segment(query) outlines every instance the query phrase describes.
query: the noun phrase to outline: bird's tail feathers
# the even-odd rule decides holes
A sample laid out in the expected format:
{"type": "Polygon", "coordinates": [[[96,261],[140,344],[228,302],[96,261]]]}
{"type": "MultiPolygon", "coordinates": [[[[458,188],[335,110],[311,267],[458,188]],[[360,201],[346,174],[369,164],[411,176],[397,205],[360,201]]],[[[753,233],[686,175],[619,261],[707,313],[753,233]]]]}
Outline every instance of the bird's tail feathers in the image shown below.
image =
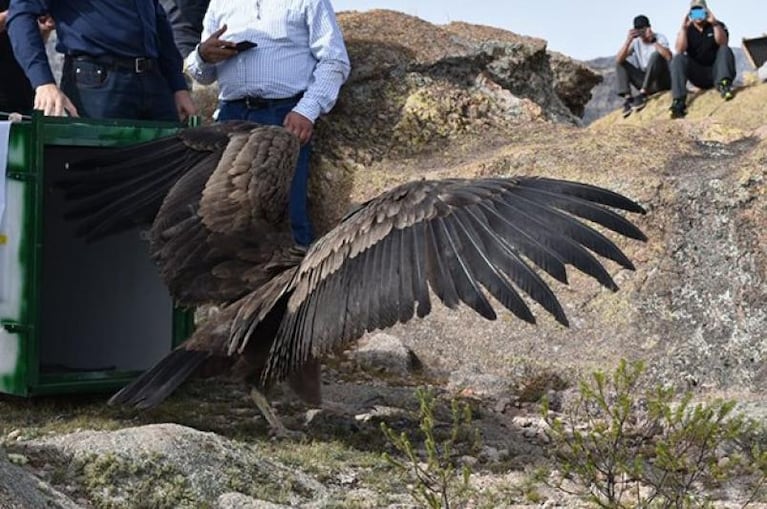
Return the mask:
{"type": "Polygon", "coordinates": [[[211,356],[209,352],[184,349],[183,345],[174,350],[151,369],[144,373],[131,383],[113,396],[109,401],[109,405],[126,405],[141,409],[147,409],[157,406],[169,396],[211,356]]]}

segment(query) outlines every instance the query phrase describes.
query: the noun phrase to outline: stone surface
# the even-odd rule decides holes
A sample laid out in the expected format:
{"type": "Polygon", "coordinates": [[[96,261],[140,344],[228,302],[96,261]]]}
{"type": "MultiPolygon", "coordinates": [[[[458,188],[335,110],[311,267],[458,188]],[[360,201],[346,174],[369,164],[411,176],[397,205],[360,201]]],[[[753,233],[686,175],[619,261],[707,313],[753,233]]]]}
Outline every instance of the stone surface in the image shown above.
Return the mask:
{"type": "Polygon", "coordinates": [[[412,351],[398,337],[384,333],[374,333],[363,338],[351,353],[351,358],[363,369],[375,371],[381,371],[402,376],[409,374],[420,367],[420,362],[412,351]]]}
{"type": "Polygon", "coordinates": [[[291,506],[276,504],[266,501],[260,500],[238,493],[225,493],[218,498],[216,504],[216,509],[286,509],[291,506]]]}
{"type": "Polygon", "coordinates": [[[26,470],[8,461],[4,452],[0,448],[0,508],[5,509],[80,509],[80,506],[48,484],[39,480],[26,470]]]}
{"type": "Polygon", "coordinates": [[[250,446],[230,440],[212,433],[207,433],[174,424],[157,424],[120,430],[112,432],[86,431],[28,441],[23,444],[24,452],[37,463],[49,462],[68,472],[68,477],[76,482],[78,489],[97,505],[129,509],[135,497],[141,497],[149,506],[198,507],[200,503],[213,504],[222,495],[237,490],[250,496],[268,496],[292,504],[304,501],[296,493],[310,493],[320,499],[325,491],[322,485],[309,477],[261,456],[250,446]],[[294,491],[284,490],[286,483],[293,487],[294,491]]]}

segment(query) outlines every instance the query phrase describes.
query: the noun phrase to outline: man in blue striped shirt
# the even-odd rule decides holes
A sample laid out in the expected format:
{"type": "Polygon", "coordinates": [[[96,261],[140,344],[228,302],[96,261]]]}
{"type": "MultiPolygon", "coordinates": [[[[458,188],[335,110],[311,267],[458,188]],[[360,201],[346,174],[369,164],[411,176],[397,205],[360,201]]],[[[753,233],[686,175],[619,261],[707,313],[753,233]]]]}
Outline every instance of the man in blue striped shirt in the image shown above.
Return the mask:
{"type": "Polygon", "coordinates": [[[290,195],[290,221],[296,244],[307,246],[313,241],[313,233],[307,210],[307,186],[309,170],[310,144],[315,120],[334,107],[340,88],[350,73],[349,60],[341,32],[329,0],[211,0],[203,22],[202,44],[186,58],[187,71],[200,83],[209,84],[218,81],[220,106],[218,120],[242,119],[272,125],[283,125],[300,139],[302,146],[290,195]],[[244,41],[256,44],[252,48],[237,51],[236,43],[244,41]]]}
{"type": "Polygon", "coordinates": [[[171,28],[164,11],[155,0],[11,0],[8,28],[14,53],[35,90],[35,107],[48,115],[64,115],[103,118],[147,119],[175,121],[194,113],[195,109],[183,75],[183,61],[174,44],[171,28]],[[49,14],[55,19],[58,38],[57,50],[66,54],[60,89],[56,84],[47,57],[44,43],[38,29],[38,17],[49,14]]]}

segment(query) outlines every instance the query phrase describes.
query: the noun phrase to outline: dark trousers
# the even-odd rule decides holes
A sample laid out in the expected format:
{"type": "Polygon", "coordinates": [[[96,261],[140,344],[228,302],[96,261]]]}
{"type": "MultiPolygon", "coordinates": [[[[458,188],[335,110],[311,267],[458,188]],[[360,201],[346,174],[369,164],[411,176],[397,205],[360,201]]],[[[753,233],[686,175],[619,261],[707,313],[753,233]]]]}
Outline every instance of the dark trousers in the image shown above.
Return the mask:
{"type": "Polygon", "coordinates": [[[638,90],[644,89],[649,94],[664,90],[669,90],[671,87],[671,81],[668,61],[656,52],[651,55],[646,71],[644,71],[625,61],[616,65],[616,71],[618,83],[618,95],[623,96],[627,96],[631,95],[630,85],[632,85],[638,90]]]}
{"type": "MultiPolygon", "coordinates": [[[[294,241],[300,246],[309,246],[314,239],[313,230],[308,213],[307,195],[311,149],[311,143],[307,143],[301,147],[294,177],[291,186],[289,198],[289,214],[294,241]]],[[[297,103],[298,99],[294,101],[284,101],[258,109],[248,108],[244,102],[237,101],[221,103],[218,117],[218,121],[233,120],[245,120],[267,125],[275,125],[282,126],[285,118],[297,103]]]]}
{"type": "Polygon", "coordinates": [[[703,89],[709,89],[713,87],[724,79],[728,79],[732,83],[736,75],[736,67],[734,53],[728,46],[720,46],[713,65],[703,65],[684,54],[678,54],[673,57],[671,65],[672,87],[673,99],[684,98],[687,94],[687,80],[697,87],[703,89]]]}
{"type": "Polygon", "coordinates": [[[152,68],[140,74],[126,68],[116,68],[89,60],[67,57],[65,59],[61,83],[61,89],[71,100],[81,117],[99,119],[118,119],[180,121],[178,115],[173,94],[167,82],[155,64],[152,68]]]}

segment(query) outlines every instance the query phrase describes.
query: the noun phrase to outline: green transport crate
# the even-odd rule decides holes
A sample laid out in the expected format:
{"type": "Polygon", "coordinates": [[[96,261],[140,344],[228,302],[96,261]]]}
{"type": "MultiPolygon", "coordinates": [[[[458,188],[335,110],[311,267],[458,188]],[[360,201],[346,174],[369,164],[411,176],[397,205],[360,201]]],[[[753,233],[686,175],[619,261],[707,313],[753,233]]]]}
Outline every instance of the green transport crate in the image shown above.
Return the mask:
{"type": "Polygon", "coordinates": [[[66,170],[66,162],[90,157],[112,147],[147,141],[176,132],[179,125],[155,122],[96,121],[36,116],[11,125],[5,181],[6,203],[0,236],[0,392],[20,396],[115,390],[152,365],[190,333],[193,325],[192,313],[175,307],[149,256],[144,231],[139,228],[88,244],[74,235],[75,225],[63,219],[64,199],[54,183],[66,170]]]}

